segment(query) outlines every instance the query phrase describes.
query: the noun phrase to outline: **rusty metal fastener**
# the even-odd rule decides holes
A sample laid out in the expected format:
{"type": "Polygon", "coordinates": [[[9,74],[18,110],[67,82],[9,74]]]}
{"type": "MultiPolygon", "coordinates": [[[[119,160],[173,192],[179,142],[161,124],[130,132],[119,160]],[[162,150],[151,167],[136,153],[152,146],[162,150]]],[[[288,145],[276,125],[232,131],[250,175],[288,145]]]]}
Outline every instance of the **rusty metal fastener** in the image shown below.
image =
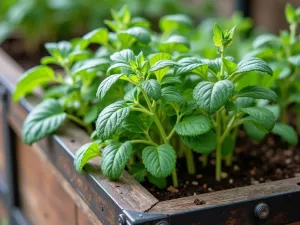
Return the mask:
{"type": "Polygon", "coordinates": [[[118,221],[118,225],[126,225],[126,219],[124,214],[120,214],[119,217],[118,221]]]}
{"type": "Polygon", "coordinates": [[[256,217],[260,218],[261,219],[265,219],[269,216],[270,212],[270,209],[268,205],[264,203],[258,203],[260,204],[256,205],[255,209],[255,213],[256,217]]]}
{"type": "Polygon", "coordinates": [[[169,223],[165,221],[161,221],[156,224],[157,225],[169,225],[169,223]]]}

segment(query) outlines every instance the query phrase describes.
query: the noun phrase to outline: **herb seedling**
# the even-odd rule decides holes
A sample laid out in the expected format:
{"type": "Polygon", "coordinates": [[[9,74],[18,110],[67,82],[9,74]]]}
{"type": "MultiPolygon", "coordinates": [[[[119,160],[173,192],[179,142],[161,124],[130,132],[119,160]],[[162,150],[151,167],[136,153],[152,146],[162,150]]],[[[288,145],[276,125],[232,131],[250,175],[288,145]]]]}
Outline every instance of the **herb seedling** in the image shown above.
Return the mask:
{"type": "MultiPolygon", "coordinates": [[[[296,34],[297,28],[300,21],[300,8],[296,9],[289,4],[286,4],[285,13],[291,31],[282,31],[279,37],[272,34],[265,34],[258,37],[253,43],[254,51],[250,54],[258,56],[268,61],[273,68],[275,77],[272,79],[267,79],[265,83],[269,86],[275,86],[277,92],[279,97],[280,119],[281,123],[289,123],[287,110],[289,105],[300,102],[298,79],[297,74],[298,76],[300,65],[300,51],[299,47],[300,43],[299,38],[296,34]]],[[[297,120],[298,118],[298,133],[300,130],[300,116],[298,112],[297,120]]]]}

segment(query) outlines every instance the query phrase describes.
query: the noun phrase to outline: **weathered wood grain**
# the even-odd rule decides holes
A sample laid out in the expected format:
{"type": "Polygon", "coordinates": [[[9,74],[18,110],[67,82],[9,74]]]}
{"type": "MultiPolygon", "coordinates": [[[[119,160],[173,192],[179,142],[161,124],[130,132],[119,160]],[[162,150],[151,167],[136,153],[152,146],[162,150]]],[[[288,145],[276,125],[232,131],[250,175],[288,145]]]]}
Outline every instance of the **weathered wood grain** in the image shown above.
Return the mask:
{"type": "Polygon", "coordinates": [[[264,196],[279,194],[284,192],[299,191],[300,187],[298,184],[300,180],[299,178],[293,178],[289,179],[277,181],[255,185],[232,189],[199,195],[161,202],[154,206],[149,212],[154,213],[171,213],[196,209],[211,207],[218,205],[225,204],[247,200],[252,199],[256,199],[266,197],[264,196]],[[198,199],[206,202],[202,205],[197,205],[193,202],[198,199]]]}
{"type": "Polygon", "coordinates": [[[1,224],[5,225],[5,223],[7,220],[7,215],[8,217],[7,211],[7,209],[1,200],[0,203],[0,224],[3,225],[1,224]]]}
{"type": "Polygon", "coordinates": [[[20,139],[17,139],[17,152],[19,180],[19,185],[21,204],[21,208],[32,225],[54,225],[76,224],[76,206],[72,199],[65,192],[51,172],[52,168],[48,165],[42,162],[36,154],[35,155],[34,147],[25,146],[20,139]]]}

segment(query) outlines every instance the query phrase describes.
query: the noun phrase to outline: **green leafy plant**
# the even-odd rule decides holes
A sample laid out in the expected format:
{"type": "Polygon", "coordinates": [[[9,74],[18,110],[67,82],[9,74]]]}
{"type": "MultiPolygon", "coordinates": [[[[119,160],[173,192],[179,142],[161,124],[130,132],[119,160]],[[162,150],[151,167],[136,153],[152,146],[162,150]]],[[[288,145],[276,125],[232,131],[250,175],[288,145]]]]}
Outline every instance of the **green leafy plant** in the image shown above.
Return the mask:
{"type": "MultiPolygon", "coordinates": [[[[277,101],[276,94],[271,90],[257,86],[249,86],[239,90],[235,87],[240,77],[250,71],[272,75],[272,70],[265,62],[257,58],[245,59],[236,65],[231,57],[225,57],[225,50],[231,45],[235,28],[228,30],[223,30],[216,24],[214,30],[214,42],[217,47],[221,57],[213,60],[200,59],[195,56],[190,57],[171,55],[165,52],[186,51],[181,42],[176,42],[169,47],[160,49],[165,51],[145,57],[142,51],[136,56],[132,50],[127,49],[111,55],[112,64],[108,70],[111,74],[99,85],[98,97],[103,98],[112,85],[120,80],[126,80],[131,88],[125,94],[123,99],[110,104],[100,113],[96,125],[96,130],[98,137],[98,141],[104,148],[102,154],[101,166],[103,173],[112,179],[118,179],[126,164],[130,168],[137,159],[145,164],[137,172],[143,181],[148,174],[153,178],[163,179],[172,174],[173,184],[176,188],[178,184],[176,169],[176,158],[181,155],[183,151],[187,161],[188,171],[193,174],[195,170],[191,149],[206,156],[216,149],[216,179],[220,180],[222,158],[227,156],[229,165],[234,148],[238,127],[243,124],[251,124],[266,132],[273,129],[275,122],[275,117],[270,110],[255,106],[254,99],[266,99],[270,101],[277,101]],[[251,100],[251,103],[243,102],[246,98],[251,100]],[[197,86],[192,78],[196,76],[197,86]]],[[[82,169],[83,160],[76,160],[75,166],[78,170],[82,169]]],[[[186,20],[181,17],[175,17],[182,22],[186,20]]],[[[83,151],[88,155],[89,149],[87,148],[83,151]]]]}
{"type": "MultiPolygon", "coordinates": [[[[253,77],[253,82],[259,82],[264,86],[273,88],[278,95],[279,98],[278,105],[271,105],[270,107],[277,112],[274,114],[278,114],[280,121],[274,128],[274,133],[278,134],[289,143],[293,145],[297,144],[298,139],[296,134],[292,127],[285,124],[291,122],[288,119],[288,110],[291,105],[297,114],[297,127],[298,133],[300,132],[299,95],[299,79],[298,77],[300,65],[300,40],[296,33],[298,25],[300,22],[300,8],[296,9],[289,4],[286,4],[285,13],[290,29],[289,31],[281,31],[280,35],[276,36],[272,34],[264,34],[256,38],[253,43],[254,50],[248,54],[262,58],[268,62],[274,71],[274,76],[271,78],[266,78],[259,80],[253,77]],[[292,140],[285,137],[285,133],[291,134],[292,140]]],[[[257,137],[258,139],[262,139],[264,136],[263,134],[257,137]]]]}
{"type": "Polygon", "coordinates": [[[142,182],[146,180],[160,188],[165,188],[168,182],[166,178],[171,175],[174,187],[178,186],[176,163],[178,158],[185,158],[188,173],[192,174],[196,173],[194,154],[202,154],[202,165],[206,167],[208,155],[216,156],[216,180],[220,180],[223,160],[230,167],[239,129],[243,126],[250,136],[261,140],[268,132],[272,132],[292,144],[296,144],[297,136],[287,134],[292,128],[282,122],[275,125],[277,114],[270,104],[277,103],[277,94],[268,87],[252,82],[254,77],[258,77],[262,80],[275,79],[272,70],[266,62],[259,58],[249,56],[237,61],[229,54],[236,28],[223,30],[217,23],[213,28],[213,42],[218,56],[212,59],[201,58],[191,50],[189,38],[184,34],[192,29],[193,25],[190,19],[183,15],[171,15],[163,17],[159,22],[162,33],[151,32],[149,22],[144,19],[132,17],[127,7],[123,7],[120,11],[112,11],[112,20],[105,21],[109,29],[101,27],[69,42],[50,43],[45,46],[50,55],[41,60],[42,64],[26,72],[20,80],[13,97],[16,101],[31,92],[38,86],[43,86],[45,100],[32,110],[25,121],[23,131],[24,142],[30,144],[52,133],[59,128],[66,119],[72,120],[88,131],[91,136],[91,142],[84,145],[77,151],[74,164],[80,173],[91,158],[101,156],[101,168],[104,175],[113,180],[119,179],[123,170],[127,169],[138,181],[142,182]],[[90,44],[99,44],[98,49],[92,52],[89,47],[90,44]],[[54,70],[47,64],[54,64],[61,69],[54,70]]]}
{"type": "MultiPolygon", "coordinates": [[[[113,17],[115,20],[106,22],[112,27],[115,23],[118,27],[114,27],[115,33],[110,36],[107,28],[99,28],[88,33],[81,38],[76,38],[70,42],[66,41],[62,41],[57,43],[47,43],[45,46],[49,54],[40,60],[42,64],[33,68],[25,72],[19,81],[14,92],[13,98],[16,102],[42,85],[45,90],[44,95],[45,100],[36,107],[27,117],[23,129],[23,138],[25,143],[31,144],[56,131],[67,118],[83,127],[91,134],[94,122],[105,103],[101,106],[96,96],[97,88],[100,83],[101,79],[105,74],[110,64],[109,54],[126,47],[130,47],[137,46],[137,48],[145,46],[145,43],[150,42],[150,33],[143,26],[148,27],[148,22],[143,19],[139,19],[131,18],[131,15],[127,7],[123,7],[119,12],[113,11],[113,17]],[[102,46],[95,52],[93,52],[87,47],[91,44],[98,44],[102,46]],[[54,65],[59,67],[60,69],[55,70],[48,65],[54,65]]],[[[111,97],[118,96],[117,91],[111,97]]]]}

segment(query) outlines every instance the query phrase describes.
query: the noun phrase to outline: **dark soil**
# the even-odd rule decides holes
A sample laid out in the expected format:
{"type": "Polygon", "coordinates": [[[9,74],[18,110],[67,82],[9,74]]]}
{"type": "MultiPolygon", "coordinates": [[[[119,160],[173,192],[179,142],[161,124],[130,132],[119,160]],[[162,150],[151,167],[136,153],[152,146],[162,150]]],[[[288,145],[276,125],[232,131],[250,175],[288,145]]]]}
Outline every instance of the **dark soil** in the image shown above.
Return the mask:
{"type": "MultiPolygon", "coordinates": [[[[223,178],[219,183],[215,179],[215,162],[213,154],[210,158],[208,166],[205,168],[202,167],[201,158],[198,154],[194,154],[197,170],[196,175],[189,175],[186,171],[186,164],[184,159],[179,159],[177,163],[177,170],[179,182],[179,187],[175,189],[172,185],[166,190],[160,190],[148,183],[144,185],[154,196],[160,200],[168,200],[183,197],[190,196],[221,190],[251,185],[300,176],[300,150],[299,146],[291,148],[278,137],[271,135],[268,136],[265,141],[259,144],[251,141],[242,131],[240,134],[234,156],[233,164],[232,167],[227,167],[223,164],[223,178]]],[[[205,204],[200,201],[194,203],[198,205],[205,204]]]]}
{"type": "MultiPolygon", "coordinates": [[[[232,168],[223,165],[223,178],[219,183],[215,179],[215,164],[214,155],[210,155],[208,166],[203,168],[201,161],[201,156],[198,154],[194,154],[195,162],[197,171],[195,175],[191,175],[186,172],[186,164],[184,159],[178,159],[177,164],[177,170],[179,182],[179,187],[175,188],[170,185],[167,190],[160,190],[149,183],[142,184],[159,200],[167,200],[190,196],[221,190],[251,185],[300,176],[300,145],[291,148],[278,137],[270,135],[261,143],[256,143],[252,141],[241,131],[239,135],[237,146],[235,150],[232,168]]],[[[35,46],[36,53],[28,53],[25,43],[20,39],[12,38],[5,41],[1,46],[4,50],[10,54],[24,69],[28,69],[40,63],[40,58],[47,55],[43,45],[35,46]]],[[[206,203],[196,199],[195,204],[200,205],[206,203]]]]}

